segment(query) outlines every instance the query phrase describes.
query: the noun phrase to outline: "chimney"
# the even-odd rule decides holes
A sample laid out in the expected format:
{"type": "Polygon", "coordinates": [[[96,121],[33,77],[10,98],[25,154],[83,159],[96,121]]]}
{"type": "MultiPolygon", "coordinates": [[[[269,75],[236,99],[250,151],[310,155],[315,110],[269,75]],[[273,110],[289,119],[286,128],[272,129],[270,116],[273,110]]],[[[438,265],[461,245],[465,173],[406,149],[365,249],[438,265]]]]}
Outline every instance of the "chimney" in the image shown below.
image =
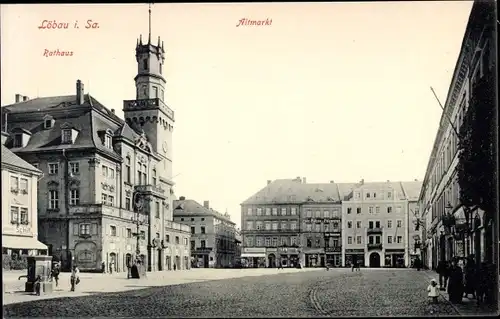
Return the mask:
{"type": "Polygon", "coordinates": [[[22,95],[20,94],[16,94],[15,97],[15,103],[18,103],[22,101],[22,95]]]}
{"type": "Polygon", "coordinates": [[[180,196],[179,200],[185,200],[185,197],[184,196],[180,196]]]}
{"type": "Polygon", "coordinates": [[[415,182],[418,182],[418,179],[414,179],[415,182]]]}
{"type": "Polygon", "coordinates": [[[391,180],[387,180],[388,184],[390,181],[391,180]]]}
{"type": "Polygon", "coordinates": [[[76,87],[76,99],[77,105],[81,105],[84,104],[84,86],[81,80],[77,80],[76,87]]]}
{"type": "Polygon", "coordinates": [[[115,109],[111,109],[111,111],[114,115],[115,113],[115,109]]]}
{"type": "Polygon", "coordinates": [[[360,184],[363,185],[364,185],[364,179],[361,179],[360,184]]]}
{"type": "Polygon", "coordinates": [[[29,97],[27,96],[23,96],[23,102],[30,100],[29,99],[29,97]]]}
{"type": "Polygon", "coordinates": [[[301,182],[301,180],[300,176],[297,176],[295,180],[296,181],[301,182]]]}
{"type": "Polygon", "coordinates": [[[305,185],[307,182],[306,181],[306,177],[303,177],[302,181],[305,185]]]}
{"type": "Polygon", "coordinates": [[[206,202],[205,200],[203,206],[208,209],[210,208],[209,205],[209,201],[207,200],[206,202]]]}
{"type": "Polygon", "coordinates": [[[332,180],[330,180],[330,183],[333,184],[335,182],[332,180]]]}
{"type": "Polygon", "coordinates": [[[272,181],[271,180],[267,180],[267,185],[269,185],[272,181]]]}

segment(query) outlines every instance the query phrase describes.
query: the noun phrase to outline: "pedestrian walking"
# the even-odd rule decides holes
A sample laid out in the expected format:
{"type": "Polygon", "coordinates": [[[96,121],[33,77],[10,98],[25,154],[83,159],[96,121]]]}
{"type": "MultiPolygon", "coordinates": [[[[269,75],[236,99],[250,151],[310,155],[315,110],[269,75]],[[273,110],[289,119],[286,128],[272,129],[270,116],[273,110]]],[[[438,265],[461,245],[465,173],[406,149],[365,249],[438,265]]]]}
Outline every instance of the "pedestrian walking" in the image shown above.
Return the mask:
{"type": "Polygon", "coordinates": [[[174,271],[176,271],[177,266],[176,266],[175,262],[173,266],[174,271]]]}
{"type": "Polygon", "coordinates": [[[360,266],[361,262],[359,260],[356,264],[356,271],[360,271],[360,266]]]}
{"type": "Polygon", "coordinates": [[[106,271],[106,266],[104,261],[102,261],[101,265],[101,269],[102,273],[105,273],[106,271]]]}
{"type": "Polygon", "coordinates": [[[475,264],[473,256],[469,256],[467,259],[465,266],[464,277],[465,284],[464,291],[464,297],[468,298],[468,295],[471,294],[473,298],[476,298],[476,294],[475,290],[477,278],[476,273],[476,264],[475,264]]]}
{"type": "Polygon", "coordinates": [[[447,269],[447,263],[445,260],[441,260],[438,264],[436,270],[439,276],[439,282],[440,290],[442,290],[442,291],[446,290],[447,282],[447,277],[445,277],[445,273],[447,272],[446,267],[447,269]]]}
{"type": "Polygon", "coordinates": [[[71,274],[70,281],[71,287],[71,291],[75,291],[75,287],[80,283],[80,279],[79,274],[80,272],[77,266],[73,266],[73,268],[71,274]]]}
{"type": "Polygon", "coordinates": [[[448,288],[449,301],[453,303],[462,303],[463,287],[463,273],[461,268],[457,264],[457,260],[455,259],[451,262],[451,267],[449,271],[448,288]]]}
{"type": "Polygon", "coordinates": [[[37,275],[37,276],[34,283],[34,290],[36,295],[39,296],[41,295],[41,284],[42,280],[41,275],[37,275]]]}
{"type": "Polygon", "coordinates": [[[54,267],[51,272],[51,275],[55,282],[55,286],[58,287],[59,276],[60,272],[59,264],[57,262],[54,266],[54,267]]]}
{"type": "Polygon", "coordinates": [[[418,256],[417,256],[414,261],[414,265],[417,269],[417,271],[420,271],[421,267],[421,262],[418,256]]]}
{"type": "Polygon", "coordinates": [[[355,268],[355,264],[356,263],[352,262],[351,265],[352,268],[351,269],[352,273],[353,272],[355,268]]]}
{"type": "Polygon", "coordinates": [[[112,260],[109,264],[109,273],[112,274],[113,272],[114,265],[114,261],[112,260]]]}
{"type": "Polygon", "coordinates": [[[430,284],[427,288],[428,293],[428,297],[430,297],[432,301],[432,303],[436,304],[438,303],[438,299],[440,292],[439,288],[435,279],[431,279],[430,284]]]}

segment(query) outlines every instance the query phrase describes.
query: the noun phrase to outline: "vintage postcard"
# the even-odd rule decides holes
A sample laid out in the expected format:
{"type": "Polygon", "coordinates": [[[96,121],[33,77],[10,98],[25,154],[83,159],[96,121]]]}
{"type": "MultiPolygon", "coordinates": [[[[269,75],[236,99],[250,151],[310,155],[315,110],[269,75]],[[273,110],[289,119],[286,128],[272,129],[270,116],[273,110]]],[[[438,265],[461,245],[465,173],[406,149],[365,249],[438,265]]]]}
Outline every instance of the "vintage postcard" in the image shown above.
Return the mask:
{"type": "Polygon", "coordinates": [[[8,317],[268,317],[495,316],[498,308],[498,251],[497,14],[496,1],[400,1],[244,3],[1,4],[1,123],[3,316],[8,317]]]}

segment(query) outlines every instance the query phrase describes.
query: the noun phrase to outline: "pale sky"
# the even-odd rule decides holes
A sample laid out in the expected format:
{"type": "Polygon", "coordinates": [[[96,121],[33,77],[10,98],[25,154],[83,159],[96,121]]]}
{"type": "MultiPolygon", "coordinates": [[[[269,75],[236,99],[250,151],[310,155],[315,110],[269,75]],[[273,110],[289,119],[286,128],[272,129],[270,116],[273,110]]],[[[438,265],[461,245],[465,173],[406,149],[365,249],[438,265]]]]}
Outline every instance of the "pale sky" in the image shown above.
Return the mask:
{"type": "MultiPolygon", "coordinates": [[[[154,4],[152,11],[152,37],[155,44],[159,35],[165,43],[166,57],[164,73],[167,80],[166,103],[177,113],[172,147],[175,194],[202,202],[209,199],[213,208],[223,213],[227,208],[233,220],[240,226],[240,203],[265,186],[268,179],[306,177],[308,182],[345,182],[423,179],[442,111],[429,88],[433,86],[440,99],[444,103],[473,1],[423,2],[332,3],[208,4],[154,4]],[[236,26],[242,18],[257,20],[273,19],[270,26],[236,26]]],[[[81,79],[85,85],[85,91],[123,118],[122,101],[135,98],[134,78],[136,74],[135,45],[140,33],[147,40],[148,26],[148,4],[106,5],[1,5],[1,105],[14,103],[15,93],[35,97],[75,94],[76,79],[81,79]],[[37,29],[43,20],[73,23],[79,21],[80,29],[54,30],[37,29]],[[74,52],[72,57],[43,57],[44,49],[74,52]],[[85,21],[90,19],[100,24],[98,29],[84,29],[85,21]]]]}

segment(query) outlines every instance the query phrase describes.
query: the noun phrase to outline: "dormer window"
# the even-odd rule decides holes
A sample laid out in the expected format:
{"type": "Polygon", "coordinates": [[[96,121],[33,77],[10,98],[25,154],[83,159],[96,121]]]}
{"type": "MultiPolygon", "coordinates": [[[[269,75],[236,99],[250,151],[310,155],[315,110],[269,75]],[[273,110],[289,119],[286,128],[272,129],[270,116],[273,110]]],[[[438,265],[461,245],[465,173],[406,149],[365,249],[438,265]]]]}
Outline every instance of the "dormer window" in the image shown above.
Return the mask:
{"type": "Polygon", "coordinates": [[[47,115],[43,118],[44,122],[44,129],[48,129],[52,128],[55,122],[54,118],[52,116],[48,115],[47,115]]]}
{"type": "Polygon", "coordinates": [[[12,130],[13,142],[13,147],[15,148],[19,148],[26,147],[29,141],[31,136],[31,132],[25,129],[18,127],[17,127],[12,130]]]}
{"type": "Polygon", "coordinates": [[[62,143],[72,143],[72,138],[71,129],[63,129],[62,132],[62,143]]]}
{"type": "Polygon", "coordinates": [[[17,148],[18,147],[22,147],[23,138],[23,134],[21,133],[14,135],[13,147],[17,148]]]}
{"type": "Polygon", "coordinates": [[[68,123],[65,123],[61,125],[61,143],[64,144],[70,144],[74,143],[78,135],[79,131],[75,129],[68,123]]]}
{"type": "Polygon", "coordinates": [[[111,130],[107,130],[105,133],[104,138],[104,144],[106,148],[112,149],[112,134],[111,130]]]}

